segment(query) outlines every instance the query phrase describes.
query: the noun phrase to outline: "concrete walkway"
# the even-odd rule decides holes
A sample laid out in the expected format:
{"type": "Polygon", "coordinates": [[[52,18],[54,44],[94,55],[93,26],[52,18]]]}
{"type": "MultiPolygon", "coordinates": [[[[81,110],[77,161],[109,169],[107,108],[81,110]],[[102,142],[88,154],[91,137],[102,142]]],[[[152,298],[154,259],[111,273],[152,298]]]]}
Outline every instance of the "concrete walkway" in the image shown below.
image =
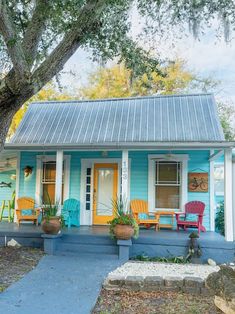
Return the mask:
{"type": "Polygon", "coordinates": [[[78,256],[44,256],[37,267],[23,278],[11,286],[4,292],[0,294],[0,313],[5,314],[72,314],[86,314],[90,313],[94,306],[100,291],[101,285],[106,275],[120,265],[117,257],[98,254],[94,255],[89,254],[78,256]]]}

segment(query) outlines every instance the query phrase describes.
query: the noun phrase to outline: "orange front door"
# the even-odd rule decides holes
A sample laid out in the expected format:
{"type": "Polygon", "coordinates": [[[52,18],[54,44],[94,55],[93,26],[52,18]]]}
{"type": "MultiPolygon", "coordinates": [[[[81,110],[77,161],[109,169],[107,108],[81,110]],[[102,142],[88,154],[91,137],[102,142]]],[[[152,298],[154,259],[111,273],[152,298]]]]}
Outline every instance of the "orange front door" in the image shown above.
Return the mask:
{"type": "Polygon", "coordinates": [[[112,219],[114,215],[113,211],[112,200],[116,198],[118,190],[117,191],[118,183],[118,164],[109,163],[107,164],[98,163],[94,165],[94,179],[93,202],[93,224],[105,224],[112,219]]]}

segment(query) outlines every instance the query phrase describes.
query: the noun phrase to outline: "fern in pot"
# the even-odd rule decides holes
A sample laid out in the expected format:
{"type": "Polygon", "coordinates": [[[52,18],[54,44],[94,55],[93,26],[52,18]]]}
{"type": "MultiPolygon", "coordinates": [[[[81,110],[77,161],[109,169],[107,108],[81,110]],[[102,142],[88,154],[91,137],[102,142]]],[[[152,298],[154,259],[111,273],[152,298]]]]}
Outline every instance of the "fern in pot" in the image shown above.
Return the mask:
{"type": "Polygon", "coordinates": [[[114,211],[114,217],[111,221],[107,222],[110,224],[110,234],[111,238],[114,238],[122,240],[128,240],[132,238],[132,237],[137,238],[139,233],[139,227],[137,223],[132,214],[131,210],[125,210],[126,208],[126,202],[121,199],[123,198],[119,197],[112,200],[112,204],[114,211]]]}

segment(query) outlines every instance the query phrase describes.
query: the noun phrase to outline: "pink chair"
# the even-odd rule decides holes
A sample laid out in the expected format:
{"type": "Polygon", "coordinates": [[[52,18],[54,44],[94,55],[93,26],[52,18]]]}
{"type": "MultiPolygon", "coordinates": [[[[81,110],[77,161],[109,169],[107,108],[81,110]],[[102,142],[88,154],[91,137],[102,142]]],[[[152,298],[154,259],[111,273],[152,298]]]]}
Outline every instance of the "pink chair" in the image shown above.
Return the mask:
{"type": "Polygon", "coordinates": [[[205,232],[206,230],[204,226],[202,225],[203,219],[203,214],[205,209],[205,205],[203,202],[199,201],[192,201],[185,204],[185,212],[183,213],[176,213],[177,229],[178,232],[180,227],[184,229],[185,230],[189,227],[194,227],[198,228],[198,234],[200,234],[200,230],[201,231],[205,232]],[[188,213],[189,214],[197,215],[198,217],[196,221],[193,221],[187,220],[186,221],[188,213]],[[182,217],[179,216],[183,216],[183,220],[182,217]]]}

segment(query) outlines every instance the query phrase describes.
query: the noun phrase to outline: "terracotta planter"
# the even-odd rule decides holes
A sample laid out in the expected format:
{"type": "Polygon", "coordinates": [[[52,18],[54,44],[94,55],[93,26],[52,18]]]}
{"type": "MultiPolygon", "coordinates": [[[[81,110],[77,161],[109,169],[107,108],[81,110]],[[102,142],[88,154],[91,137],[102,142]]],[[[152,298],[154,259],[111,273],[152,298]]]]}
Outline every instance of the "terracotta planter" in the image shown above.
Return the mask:
{"type": "Polygon", "coordinates": [[[114,227],[114,233],[117,239],[123,240],[127,240],[131,239],[132,236],[133,238],[134,232],[134,228],[132,226],[128,225],[123,225],[119,224],[114,227]]]}
{"type": "Polygon", "coordinates": [[[48,220],[44,218],[41,225],[42,227],[43,232],[47,234],[58,234],[61,228],[61,218],[59,217],[50,217],[49,220],[48,220]]]}

